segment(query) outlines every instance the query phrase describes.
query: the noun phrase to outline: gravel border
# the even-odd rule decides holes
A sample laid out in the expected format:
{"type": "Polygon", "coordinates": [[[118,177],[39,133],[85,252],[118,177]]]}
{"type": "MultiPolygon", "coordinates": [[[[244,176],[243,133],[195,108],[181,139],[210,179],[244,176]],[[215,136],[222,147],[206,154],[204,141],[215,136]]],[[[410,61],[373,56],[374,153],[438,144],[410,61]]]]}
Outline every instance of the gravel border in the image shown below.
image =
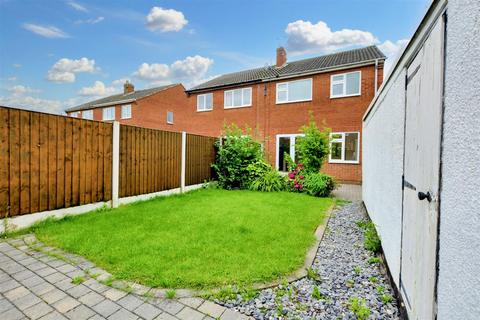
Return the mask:
{"type": "Polygon", "coordinates": [[[366,306],[370,311],[369,319],[399,319],[399,311],[393,290],[380,262],[369,263],[369,259],[375,256],[363,247],[363,231],[357,226],[356,221],[366,221],[367,217],[361,202],[353,202],[345,205],[333,211],[322,241],[319,246],[310,276],[290,283],[286,282],[275,288],[264,289],[252,299],[244,301],[241,295],[237,295],[237,300],[220,301],[214,300],[218,303],[258,319],[353,319],[357,318],[350,309],[351,298],[365,299],[366,306]],[[387,299],[392,298],[390,302],[384,302],[382,298],[387,299]]]}

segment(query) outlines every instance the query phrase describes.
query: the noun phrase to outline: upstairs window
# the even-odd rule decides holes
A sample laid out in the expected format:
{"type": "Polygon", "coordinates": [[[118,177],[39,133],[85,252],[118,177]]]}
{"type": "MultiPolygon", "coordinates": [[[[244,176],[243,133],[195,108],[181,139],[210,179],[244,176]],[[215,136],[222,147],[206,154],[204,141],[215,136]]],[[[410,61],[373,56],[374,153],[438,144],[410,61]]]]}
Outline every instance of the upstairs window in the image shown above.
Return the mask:
{"type": "Polygon", "coordinates": [[[84,110],[82,113],[82,118],[85,119],[93,120],[93,110],[84,110]]]}
{"type": "Polygon", "coordinates": [[[79,113],[80,112],[71,112],[70,115],[70,117],[77,118],[79,113]]]}
{"type": "Polygon", "coordinates": [[[207,93],[209,94],[202,94],[197,96],[197,111],[209,111],[213,109],[213,94],[211,93],[207,93]]]}
{"type": "Polygon", "coordinates": [[[361,71],[352,72],[348,73],[332,75],[330,83],[331,83],[330,94],[330,98],[335,98],[353,96],[357,96],[361,94],[361,71]]]}
{"type": "Polygon", "coordinates": [[[115,120],[115,107],[106,107],[108,108],[103,108],[102,113],[102,120],[106,121],[115,120]]]}
{"type": "Polygon", "coordinates": [[[130,119],[132,117],[131,114],[131,105],[129,104],[125,105],[122,105],[121,110],[121,118],[124,119],[130,119]]]}
{"type": "Polygon", "coordinates": [[[299,80],[280,83],[277,83],[276,88],[276,104],[295,102],[308,101],[312,100],[312,78],[299,80]]]}
{"type": "Polygon", "coordinates": [[[241,88],[243,89],[238,89],[226,91],[224,93],[224,107],[225,109],[232,108],[247,107],[252,105],[252,88],[241,88]]]}
{"type": "Polygon", "coordinates": [[[331,134],[331,151],[329,157],[329,163],[359,163],[359,132],[337,132],[331,134]]]}
{"type": "Polygon", "coordinates": [[[167,124],[173,124],[174,119],[173,116],[174,116],[173,112],[169,111],[167,113],[167,124]]]}

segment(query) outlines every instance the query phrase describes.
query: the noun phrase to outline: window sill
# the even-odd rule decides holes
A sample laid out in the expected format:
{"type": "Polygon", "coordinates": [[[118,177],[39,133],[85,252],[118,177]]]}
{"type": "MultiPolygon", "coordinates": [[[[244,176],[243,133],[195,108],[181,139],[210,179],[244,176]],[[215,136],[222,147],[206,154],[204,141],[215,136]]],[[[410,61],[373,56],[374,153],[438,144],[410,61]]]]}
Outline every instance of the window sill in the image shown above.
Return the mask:
{"type": "Polygon", "coordinates": [[[330,99],[337,99],[341,98],[356,97],[361,96],[361,93],[357,94],[346,95],[338,96],[330,96],[330,99]]]}
{"type": "Polygon", "coordinates": [[[293,101],[281,102],[276,101],[277,106],[279,104],[289,104],[296,103],[307,102],[311,102],[314,100],[310,99],[305,99],[307,100],[297,100],[293,101]]]}
{"type": "Polygon", "coordinates": [[[197,108],[197,112],[209,112],[213,111],[213,109],[207,110],[198,110],[197,108]]]}
{"type": "Polygon", "coordinates": [[[124,117],[126,118],[121,118],[121,120],[125,120],[132,119],[132,117],[124,117]]]}
{"type": "Polygon", "coordinates": [[[232,109],[245,108],[252,107],[252,105],[247,105],[243,106],[228,106],[230,107],[224,106],[224,109],[232,109]]]}
{"type": "Polygon", "coordinates": [[[334,160],[329,160],[328,163],[335,164],[357,164],[357,165],[361,162],[357,161],[350,161],[334,160]]]}

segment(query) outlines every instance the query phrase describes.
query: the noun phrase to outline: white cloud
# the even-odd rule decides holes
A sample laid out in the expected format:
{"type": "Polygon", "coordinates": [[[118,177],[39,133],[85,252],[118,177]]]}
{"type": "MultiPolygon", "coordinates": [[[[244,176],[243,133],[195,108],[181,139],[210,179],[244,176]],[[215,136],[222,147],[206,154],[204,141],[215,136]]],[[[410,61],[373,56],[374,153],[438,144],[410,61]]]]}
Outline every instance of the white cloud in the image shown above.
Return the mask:
{"type": "Polygon", "coordinates": [[[4,97],[0,96],[0,105],[2,105],[37,111],[51,113],[60,114],[64,113],[65,104],[60,101],[56,100],[52,100],[37,98],[30,96],[17,95],[13,95],[9,97],[4,97]]]}
{"type": "Polygon", "coordinates": [[[95,81],[94,85],[90,87],[84,87],[80,90],[78,92],[79,95],[84,96],[93,96],[98,97],[110,95],[117,91],[113,86],[108,87],[101,81],[95,81]]]}
{"type": "Polygon", "coordinates": [[[75,74],[78,73],[86,73],[84,72],[92,73],[97,70],[94,59],[83,58],[75,60],[64,58],[57,61],[51,68],[48,72],[47,76],[47,80],[59,83],[70,83],[75,81],[75,74]]]}
{"type": "Polygon", "coordinates": [[[68,38],[69,36],[68,34],[56,27],[52,26],[45,26],[27,23],[25,23],[24,25],[23,23],[23,28],[41,36],[48,38],[68,38]]]}
{"type": "Polygon", "coordinates": [[[94,18],[83,20],[78,20],[74,22],[77,24],[96,24],[103,21],[105,18],[102,16],[98,16],[100,17],[94,18]]]}
{"type": "Polygon", "coordinates": [[[150,11],[146,18],[146,25],[149,30],[153,31],[168,32],[175,31],[179,31],[189,22],[185,18],[182,12],[171,9],[164,9],[160,7],[153,7],[150,11]]]}
{"type": "Polygon", "coordinates": [[[131,78],[127,77],[125,77],[112,81],[112,86],[117,87],[123,87],[123,86],[127,80],[128,81],[131,82],[131,78]]]}
{"type": "Polygon", "coordinates": [[[210,67],[213,63],[212,59],[196,55],[187,57],[183,60],[178,60],[170,65],[157,63],[151,64],[143,63],[133,75],[138,78],[144,80],[157,84],[161,84],[184,81],[192,83],[204,77],[210,67]]]}
{"type": "Polygon", "coordinates": [[[378,39],[371,33],[367,31],[348,29],[344,29],[336,31],[332,31],[325,22],[320,21],[314,25],[309,21],[298,20],[287,25],[285,32],[288,36],[287,41],[287,47],[290,53],[294,54],[319,53],[328,53],[337,50],[357,46],[365,46],[377,43],[378,39]]]}
{"type": "Polygon", "coordinates": [[[27,86],[20,85],[16,85],[12,87],[7,90],[12,93],[14,95],[19,96],[17,95],[22,95],[26,93],[33,93],[40,92],[40,90],[33,89],[27,86]]]}
{"type": "Polygon", "coordinates": [[[84,12],[88,12],[88,9],[84,6],[80,4],[73,1],[70,1],[66,3],[68,4],[68,5],[74,9],[78,11],[84,12]]]}
{"type": "Polygon", "coordinates": [[[6,79],[9,81],[12,81],[13,82],[18,80],[19,79],[15,76],[12,76],[6,79]]]}
{"type": "Polygon", "coordinates": [[[15,63],[11,65],[16,68],[21,68],[22,66],[22,65],[18,63],[15,63]]]}
{"type": "Polygon", "coordinates": [[[389,72],[392,65],[397,60],[398,56],[402,51],[409,41],[409,39],[402,39],[395,42],[393,42],[389,40],[387,40],[378,46],[378,47],[388,58],[385,63],[384,69],[384,73],[385,75],[389,72]]]}

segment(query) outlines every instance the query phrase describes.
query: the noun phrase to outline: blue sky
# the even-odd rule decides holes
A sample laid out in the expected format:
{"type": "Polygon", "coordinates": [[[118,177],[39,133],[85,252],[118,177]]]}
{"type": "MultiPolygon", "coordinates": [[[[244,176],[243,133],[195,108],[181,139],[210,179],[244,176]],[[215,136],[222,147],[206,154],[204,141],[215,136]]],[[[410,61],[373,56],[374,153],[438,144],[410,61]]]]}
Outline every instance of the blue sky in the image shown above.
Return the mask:
{"type": "Polygon", "coordinates": [[[0,104],[58,113],[64,108],[121,91],[123,81],[128,78],[139,89],[176,82],[181,82],[188,87],[218,75],[274,63],[276,46],[285,46],[290,61],[376,43],[393,61],[399,49],[410,37],[427,8],[430,0],[356,1],[244,1],[129,1],[47,0],[43,1],[19,0],[0,0],[0,104]]]}

